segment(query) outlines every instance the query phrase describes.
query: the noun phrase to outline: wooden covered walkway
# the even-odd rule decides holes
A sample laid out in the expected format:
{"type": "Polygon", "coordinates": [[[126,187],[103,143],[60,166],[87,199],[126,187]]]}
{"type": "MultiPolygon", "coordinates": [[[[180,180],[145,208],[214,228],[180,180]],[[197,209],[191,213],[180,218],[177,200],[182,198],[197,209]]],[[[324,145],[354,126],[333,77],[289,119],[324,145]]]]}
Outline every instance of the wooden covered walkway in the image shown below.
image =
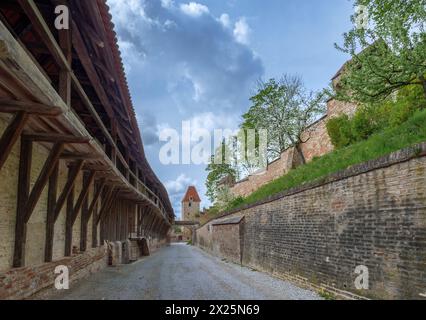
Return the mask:
{"type": "Polygon", "coordinates": [[[95,248],[107,241],[124,241],[131,238],[165,239],[175,217],[166,190],[148,164],[132,104],[108,7],[103,0],[84,1],[74,0],[1,0],[0,5],[0,199],[1,222],[0,229],[5,231],[0,238],[0,273],[19,267],[46,262],[84,252],[90,247],[95,248]],[[70,29],[55,29],[55,8],[59,5],[67,5],[70,15],[70,29]]]}

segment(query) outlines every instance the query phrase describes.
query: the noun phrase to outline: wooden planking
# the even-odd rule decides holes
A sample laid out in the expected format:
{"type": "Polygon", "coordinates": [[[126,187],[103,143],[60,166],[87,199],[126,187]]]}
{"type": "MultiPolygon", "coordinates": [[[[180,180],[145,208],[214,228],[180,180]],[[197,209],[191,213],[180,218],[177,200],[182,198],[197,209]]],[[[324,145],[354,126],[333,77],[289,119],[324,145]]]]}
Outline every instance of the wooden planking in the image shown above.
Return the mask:
{"type": "MultiPolygon", "coordinates": [[[[0,140],[0,170],[1,170],[9,155],[13,147],[20,136],[28,120],[28,114],[23,112],[18,112],[13,119],[4,132],[0,140]]],[[[0,104],[1,106],[1,101],[0,104]]]]}
{"type": "MultiPolygon", "coordinates": [[[[11,32],[12,32],[14,36],[21,45],[22,47],[29,56],[34,64],[38,67],[39,71],[44,74],[45,77],[48,78],[47,74],[45,72],[36,59],[31,54],[29,50],[24,44],[22,40],[20,39],[20,35],[15,33],[13,30],[13,28],[8,24],[7,19],[2,13],[0,10],[0,17],[1,21],[3,21],[10,31],[11,32]]],[[[2,54],[0,52],[0,58],[2,58],[2,54]]],[[[1,52],[1,48],[0,50],[1,52]]]]}

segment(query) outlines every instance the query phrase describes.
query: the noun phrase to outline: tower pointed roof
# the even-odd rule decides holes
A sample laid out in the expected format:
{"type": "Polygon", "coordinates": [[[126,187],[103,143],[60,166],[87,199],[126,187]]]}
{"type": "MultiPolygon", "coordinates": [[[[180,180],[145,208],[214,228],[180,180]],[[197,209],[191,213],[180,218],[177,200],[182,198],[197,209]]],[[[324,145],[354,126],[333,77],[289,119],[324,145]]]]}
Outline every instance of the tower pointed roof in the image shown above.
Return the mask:
{"type": "Polygon", "coordinates": [[[187,191],[183,199],[182,198],[182,202],[188,202],[191,200],[194,202],[201,202],[201,200],[195,187],[196,186],[189,186],[187,191]]]}

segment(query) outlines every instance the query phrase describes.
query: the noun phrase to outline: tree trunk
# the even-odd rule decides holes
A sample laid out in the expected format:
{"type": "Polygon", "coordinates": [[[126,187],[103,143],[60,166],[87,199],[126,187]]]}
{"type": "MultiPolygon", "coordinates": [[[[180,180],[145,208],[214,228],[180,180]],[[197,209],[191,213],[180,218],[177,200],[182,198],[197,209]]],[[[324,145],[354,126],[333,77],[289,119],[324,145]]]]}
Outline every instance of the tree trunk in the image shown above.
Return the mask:
{"type": "Polygon", "coordinates": [[[300,146],[300,143],[297,143],[295,146],[296,151],[297,151],[299,156],[302,163],[302,164],[306,164],[306,159],[300,146]]]}

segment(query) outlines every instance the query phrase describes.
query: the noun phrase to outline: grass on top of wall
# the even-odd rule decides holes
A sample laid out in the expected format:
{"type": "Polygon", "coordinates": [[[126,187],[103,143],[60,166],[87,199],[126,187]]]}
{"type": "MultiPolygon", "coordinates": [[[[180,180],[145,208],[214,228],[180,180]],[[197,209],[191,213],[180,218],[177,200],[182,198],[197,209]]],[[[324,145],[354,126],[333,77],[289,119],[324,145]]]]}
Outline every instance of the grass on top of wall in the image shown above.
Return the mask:
{"type": "Polygon", "coordinates": [[[279,193],[325,177],[354,165],[358,164],[384,156],[396,151],[415,144],[426,141],[426,110],[416,112],[409,120],[397,127],[386,129],[379,133],[373,135],[368,139],[330,153],[315,159],[307,164],[292,170],[287,174],[265,185],[250,195],[245,198],[238,198],[233,201],[227,209],[231,210],[263,200],[270,196],[275,195],[279,193]]]}

